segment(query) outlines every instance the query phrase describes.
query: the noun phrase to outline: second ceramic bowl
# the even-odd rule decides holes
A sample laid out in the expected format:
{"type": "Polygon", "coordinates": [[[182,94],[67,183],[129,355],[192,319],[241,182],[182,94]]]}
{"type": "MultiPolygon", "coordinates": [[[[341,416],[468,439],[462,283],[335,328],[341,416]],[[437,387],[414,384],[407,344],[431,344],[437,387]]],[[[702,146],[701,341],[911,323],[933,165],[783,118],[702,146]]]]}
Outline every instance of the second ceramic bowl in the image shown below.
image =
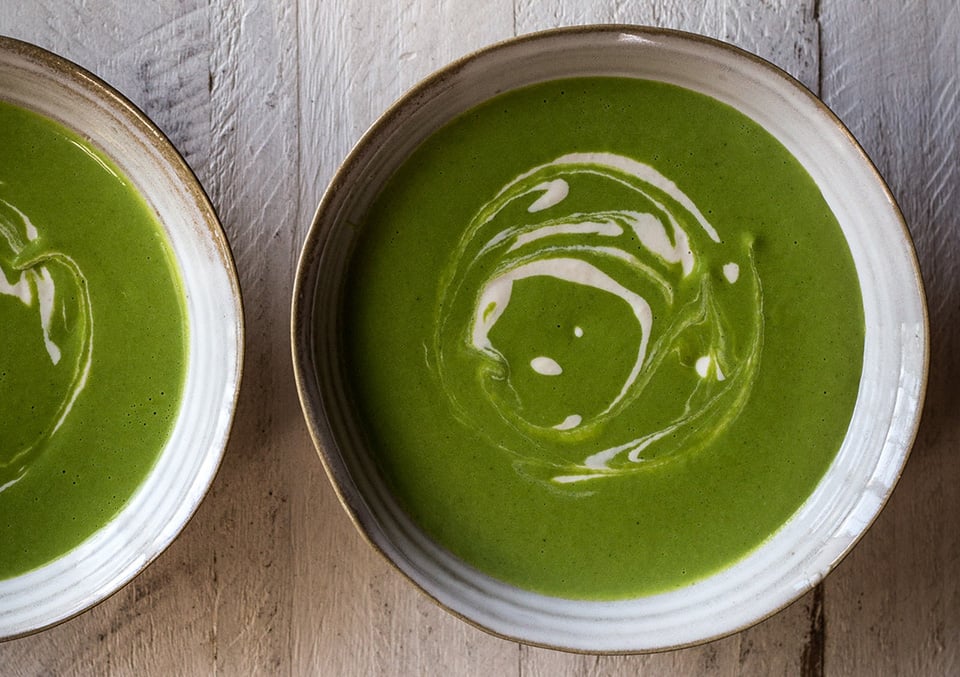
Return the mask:
{"type": "MultiPolygon", "coordinates": [[[[492,633],[530,643],[577,651],[626,652],[659,650],[697,643],[740,630],[778,611],[817,584],[856,543],[884,505],[904,465],[918,424],[926,378],[927,330],[923,291],[909,234],[891,195],[867,157],[836,117],[800,84],[771,65],[734,47],[698,36],[664,30],[615,26],[554,31],[515,39],[464,58],[422,82],[382,116],[348,156],[323,197],[301,256],[293,303],[292,342],[297,381],[305,416],[327,471],[348,513],[369,541],[407,577],[447,609],[492,633]],[[545,81],[588,76],[612,76],[665,82],[706,95],[736,109],[773,135],[809,173],[838,221],[849,246],[861,287],[866,331],[859,392],[846,438],[831,465],[806,501],[780,529],[749,554],[719,572],[673,591],[610,602],[568,599],[533,593],[484,575],[438,545],[400,509],[368,448],[350,397],[350,375],[345,368],[343,311],[349,262],[370,205],[391,176],[423,141],[458,115],[500,94],[545,81]]],[[[661,181],[658,189],[673,190],[661,181]]]]}

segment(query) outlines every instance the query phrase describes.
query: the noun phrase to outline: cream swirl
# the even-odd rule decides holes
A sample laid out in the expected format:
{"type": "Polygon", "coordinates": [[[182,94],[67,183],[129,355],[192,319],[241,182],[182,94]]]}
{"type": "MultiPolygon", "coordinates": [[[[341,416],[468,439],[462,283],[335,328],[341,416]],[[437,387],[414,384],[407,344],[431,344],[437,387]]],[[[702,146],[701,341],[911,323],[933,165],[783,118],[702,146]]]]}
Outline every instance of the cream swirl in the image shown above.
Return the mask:
{"type": "Polygon", "coordinates": [[[700,449],[729,426],[747,402],[759,362],[762,342],[762,295],[749,241],[726,242],[686,193],[651,166],[610,152],[568,154],[516,176],[479,210],[466,229],[441,280],[434,338],[427,358],[458,418],[493,444],[512,453],[521,472],[558,485],[637,472],[700,449]]]}
{"type": "Polygon", "coordinates": [[[42,451],[45,441],[57,433],[69,415],[90,374],[93,340],[93,318],[85,278],[75,260],[66,254],[48,249],[42,234],[28,216],[9,202],[0,198],[0,303],[10,304],[4,312],[9,324],[2,328],[5,349],[0,352],[0,412],[3,420],[16,422],[0,434],[0,491],[12,486],[25,474],[31,461],[42,451]]]}

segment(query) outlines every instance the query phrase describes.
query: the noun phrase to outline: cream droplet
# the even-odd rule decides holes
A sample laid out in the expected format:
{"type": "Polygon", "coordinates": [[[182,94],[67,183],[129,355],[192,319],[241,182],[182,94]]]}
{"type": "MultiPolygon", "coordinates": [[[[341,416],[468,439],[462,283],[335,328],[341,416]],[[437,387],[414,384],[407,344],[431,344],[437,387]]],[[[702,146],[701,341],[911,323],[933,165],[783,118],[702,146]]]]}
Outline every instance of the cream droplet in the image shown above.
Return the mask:
{"type": "Polygon", "coordinates": [[[738,280],[739,276],[739,268],[738,264],[732,262],[724,265],[722,269],[724,275],[728,281],[732,284],[738,280]]]}
{"type": "Polygon", "coordinates": [[[531,360],[530,365],[533,370],[542,375],[549,376],[553,376],[560,375],[563,371],[560,365],[554,360],[548,357],[540,356],[531,360]]]}
{"type": "Polygon", "coordinates": [[[582,421],[582,416],[575,414],[573,414],[566,417],[563,422],[552,427],[560,431],[569,430],[578,427],[582,421]]]}
{"type": "Polygon", "coordinates": [[[695,369],[701,378],[706,378],[707,374],[708,374],[711,362],[711,358],[708,356],[703,356],[698,358],[695,364],[695,369]]]}

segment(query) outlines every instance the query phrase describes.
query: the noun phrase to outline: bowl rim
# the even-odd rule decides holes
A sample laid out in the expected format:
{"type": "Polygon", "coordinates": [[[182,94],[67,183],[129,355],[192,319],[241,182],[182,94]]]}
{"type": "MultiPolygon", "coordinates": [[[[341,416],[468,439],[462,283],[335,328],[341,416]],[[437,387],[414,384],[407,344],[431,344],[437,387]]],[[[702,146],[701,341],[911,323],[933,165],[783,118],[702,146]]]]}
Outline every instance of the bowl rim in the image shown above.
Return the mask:
{"type": "Polygon", "coordinates": [[[624,24],[601,24],[563,27],[532,32],[500,40],[454,60],[418,81],[376,118],[350,150],[331,179],[314,214],[298,260],[293,288],[290,332],[295,381],[306,424],[319,457],[340,504],[363,539],[414,587],[450,614],[491,635],[532,646],[582,654],[618,655],[661,652],[703,644],[741,632],[779,613],[821,583],[855,547],[883,511],[904,470],[920,426],[929,372],[930,345],[927,301],[916,248],[900,208],[883,176],[849,129],[826,104],[803,83],[768,60],[725,41],[678,29],[624,24]],[[657,648],[597,650],[541,641],[495,630],[451,607],[394,561],[367,526],[378,521],[353,483],[326,415],[324,399],[316,382],[312,327],[319,263],[330,233],[339,225],[322,223],[322,218],[353,172],[382,132],[425,94],[431,93],[468,66],[503,50],[548,40],[591,36],[621,36],[654,40],[681,40],[708,49],[724,51],[735,59],[743,60],[798,92],[824,116],[842,137],[846,147],[871,174],[873,183],[880,189],[908,247],[904,253],[911,268],[922,321],[921,354],[918,395],[908,432],[902,443],[902,457],[891,483],[868,522],[844,547],[842,553],[819,576],[811,577],[804,588],[793,592],[791,598],[752,620],[700,639],[657,648]]]}
{"type": "MultiPolygon", "coordinates": [[[[229,381],[229,409],[227,413],[225,433],[208,476],[202,480],[202,489],[189,501],[185,519],[173,530],[157,541],[156,545],[130,572],[108,588],[99,590],[91,598],[89,603],[56,618],[0,637],[0,643],[39,633],[71,620],[98,606],[125,587],[171,546],[192,520],[218,474],[230,440],[242,382],[245,353],[245,315],[236,262],[217,212],[196,174],[166,134],[135,104],[118,90],[94,73],[73,61],[39,45],[14,37],[0,34],[0,58],[10,57],[27,61],[47,73],[70,81],[122,118],[125,125],[132,125],[142,132],[150,147],[157,152],[189,195],[202,219],[203,235],[213,245],[217,262],[221,266],[228,285],[236,341],[232,363],[233,376],[229,381]]],[[[24,574],[41,570],[71,553],[72,548],[55,559],[7,580],[14,580],[24,574]]],[[[77,128],[58,116],[55,121],[87,140],[85,131],[77,128]]],[[[122,507],[114,517],[87,538],[93,537],[121,513],[122,507]]],[[[165,232],[166,226],[157,221],[165,232]]],[[[0,100],[7,101],[1,92],[0,100]]]]}

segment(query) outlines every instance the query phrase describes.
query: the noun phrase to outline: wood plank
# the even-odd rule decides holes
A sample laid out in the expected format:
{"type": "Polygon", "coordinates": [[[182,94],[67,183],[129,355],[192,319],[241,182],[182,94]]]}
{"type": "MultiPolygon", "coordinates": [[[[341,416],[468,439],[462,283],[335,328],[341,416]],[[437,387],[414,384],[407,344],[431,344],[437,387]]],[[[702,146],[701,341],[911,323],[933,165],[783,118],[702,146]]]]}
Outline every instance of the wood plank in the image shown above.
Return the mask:
{"type": "Polygon", "coordinates": [[[927,292],[931,326],[931,371],[921,431],[900,483],[884,512],[857,548],[827,581],[827,668],[838,674],[960,674],[960,524],[960,493],[956,479],[960,474],[960,416],[960,389],[960,303],[960,86],[960,7],[952,0],[874,6],[823,0],[823,95],[871,155],[899,202],[916,243],[927,292]]]}
{"type": "Polygon", "coordinates": [[[297,474],[297,458],[292,452],[306,446],[289,357],[289,300],[292,288],[291,272],[298,248],[297,110],[296,3],[216,0],[209,7],[211,46],[209,56],[209,157],[202,167],[204,179],[230,239],[240,277],[246,310],[246,355],[243,387],[228,453],[202,514],[203,531],[215,558],[211,632],[216,670],[228,674],[270,674],[289,669],[292,598],[289,476],[297,474]]]}
{"type": "Polygon", "coordinates": [[[191,163],[218,209],[236,256],[247,307],[247,370],[233,438],[213,490],[185,532],[161,558],[109,602],[62,627],[15,644],[25,660],[22,672],[138,673],[147,667],[167,674],[201,674],[221,669],[236,673],[272,670],[289,662],[289,511],[283,478],[288,466],[277,461],[292,433],[306,440],[293,413],[298,411],[289,364],[286,304],[274,300],[290,298],[290,266],[300,241],[286,226],[296,220],[297,175],[287,170],[296,156],[295,97],[283,92],[285,85],[295,92],[294,28],[289,5],[242,6],[235,3],[165,2],[142,8],[126,3],[101,1],[62,12],[58,3],[29,14],[24,36],[74,59],[113,83],[154,119],[191,163]]]}

